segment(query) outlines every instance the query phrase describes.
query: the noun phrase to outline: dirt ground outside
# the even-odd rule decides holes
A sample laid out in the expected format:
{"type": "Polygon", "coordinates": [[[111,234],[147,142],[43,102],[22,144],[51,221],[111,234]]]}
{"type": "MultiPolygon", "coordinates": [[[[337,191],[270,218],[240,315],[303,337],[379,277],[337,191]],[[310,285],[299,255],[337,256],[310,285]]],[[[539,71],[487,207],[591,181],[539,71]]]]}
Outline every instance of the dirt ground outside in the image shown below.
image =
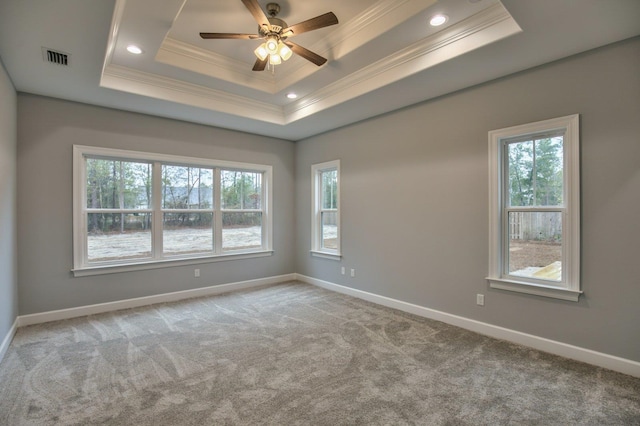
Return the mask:
{"type": "MultiPolygon", "coordinates": [[[[146,231],[131,232],[95,235],[88,235],[88,256],[90,261],[104,261],[147,258],[151,255],[151,231],[146,231]]],[[[166,230],[163,235],[163,247],[166,255],[180,255],[211,252],[213,245],[213,238],[211,229],[186,228],[175,230],[166,230]]],[[[262,231],[260,226],[250,226],[248,227],[223,228],[223,248],[228,251],[262,247],[262,231]]]]}
{"type": "Polygon", "coordinates": [[[554,243],[541,241],[525,240],[510,240],[509,253],[509,268],[510,272],[524,270],[528,268],[541,268],[549,265],[562,259],[562,245],[559,243],[554,243]]]}

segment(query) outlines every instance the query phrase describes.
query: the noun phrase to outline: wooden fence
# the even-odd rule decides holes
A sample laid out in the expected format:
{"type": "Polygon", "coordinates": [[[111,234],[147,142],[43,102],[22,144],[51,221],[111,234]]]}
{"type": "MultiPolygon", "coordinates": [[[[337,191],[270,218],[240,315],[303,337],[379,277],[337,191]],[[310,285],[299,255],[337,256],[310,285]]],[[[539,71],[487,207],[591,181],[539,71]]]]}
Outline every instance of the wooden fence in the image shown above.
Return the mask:
{"type": "Polygon", "coordinates": [[[562,214],[559,212],[509,212],[509,233],[510,239],[523,240],[552,241],[560,241],[562,234],[562,214]]]}

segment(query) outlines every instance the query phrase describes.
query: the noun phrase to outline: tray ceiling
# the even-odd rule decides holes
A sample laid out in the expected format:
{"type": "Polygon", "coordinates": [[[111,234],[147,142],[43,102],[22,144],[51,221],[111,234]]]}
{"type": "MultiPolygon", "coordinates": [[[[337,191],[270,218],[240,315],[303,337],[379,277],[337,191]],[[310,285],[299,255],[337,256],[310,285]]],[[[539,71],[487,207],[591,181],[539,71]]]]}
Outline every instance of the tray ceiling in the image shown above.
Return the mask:
{"type": "MultiPolygon", "coordinates": [[[[291,40],[329,59],[320,67],[296,55],[271,71],[253,72],[254,52],[261,40],[202,40],[198,32],[257,33],[257,23],[240,0],[116,0],[87,4],[81,0],[9,0],[0,5],[0,56],[18,90],[288,139],[297,140],[340,126],[595,47],[639,34],[640,26],[632,16],[640,16],[640,2],[633,0],[584,0],[578,9],[571,0],[538,0],[534,2],[486,0],[324,0],[320,2],[282,0],[279,17],[291,25],[330,11],[337,15],[339,24],[298,35],[291,40]],[[34,61],[33,50],[52,49],[70,55],[67,70],[34,61]],[[448,15],[448,21],[440,27],[429,26],[429,18],[439,12],[448,15]],[[132,55],[125,48],[134,43],[143,49],[142,55],[132,55]],[[297,99],[286,98],[288,93],[297,93],[297,99]]],[[[269,1],[258,0],[264,11],[269,1]]]]}

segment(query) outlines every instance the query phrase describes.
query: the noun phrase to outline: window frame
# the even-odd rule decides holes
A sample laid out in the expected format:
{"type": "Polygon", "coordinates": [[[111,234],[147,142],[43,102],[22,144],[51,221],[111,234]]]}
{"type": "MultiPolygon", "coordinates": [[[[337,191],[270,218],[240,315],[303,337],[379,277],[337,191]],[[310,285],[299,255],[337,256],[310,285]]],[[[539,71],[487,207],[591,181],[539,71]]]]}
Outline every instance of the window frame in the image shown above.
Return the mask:
{"type": "Polygon", "coordinates": [[[79,145],[73,145],[73,249],[74,259],[72,271],[75,276],[82,276],[150,269],[246,258],[269,256],[273,254],[272,241],[272,166],[265,165],[135,151],[79,145]],[[151,223],[152,253],[150,258],[113,261],[88,262],[87,227],[87,210],[86,161],[87,157],[110,159],[121,161],[140,161],[152,164],[152,207],[148,209],[135,209],[135,213],[152,213],[151,223]],[[221,207],[221,187],[220,178],[221,170],[232,170],[262,173],[261,214],[262,212],[262,246],[258,249],[222,251],[222,215],[224,211],[221,207]],[[211,209],[165,209],[162,205],[162,165],[212,168],[214,176],[213,205],[211,209]],[[163,253],[163,213],[183,212],[197,213],[202,211],[213,212],[213,252],[183,255],[163,253]]]}
{"type": "Polygon", "coordinates": [[[334,160],[312,165],[311,175],[312,181],[312,221],[311,252],[312,256],[336,260],[341,260],[341,218],[340,181],[340,160],[334,160]],[[337,208],[333,209],[324,209],[323,204],[322,175],[326,172],[335,170],[337,174],[336,201],[337,208]],[[330,249],[323,247],[323,240],[322,231],[323,227],[322,220],[322,212],[336,212],[337,238],[336,249],[330,249]]]}
{"type": "Polygon", "coordinates": [[[567,116],[490,131],[489,138],[489,276],[486,278],[492,288],[572,301],[577,301],[582,293],[580,285],[580,188],[579,151],[579,114],[567,116]],[[562,206],[534,207],[527,210],[534,211],[562,211],[562,280],[556,284],[547,280],[511,275],[507,273],[507,256],[509,232],[509,223],[508,212],[515,209],[507,204],[508,190],[508,181],[506,175],[507,162],[505,151],[506,145],[519,139],[523,139],[561,131],[564,135],[563,142],[563,202],[562,206]]]}

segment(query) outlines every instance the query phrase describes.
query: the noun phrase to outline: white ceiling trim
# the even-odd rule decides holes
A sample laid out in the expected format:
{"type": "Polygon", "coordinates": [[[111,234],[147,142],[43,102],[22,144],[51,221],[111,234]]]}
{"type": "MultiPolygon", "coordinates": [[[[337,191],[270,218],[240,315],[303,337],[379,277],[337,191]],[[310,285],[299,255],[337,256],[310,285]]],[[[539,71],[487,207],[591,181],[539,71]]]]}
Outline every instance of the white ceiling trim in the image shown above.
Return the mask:
{"type": "MultiPolygon", "coordinates": [[[[332,60],[338,60],[392,29],[434,4],[438,0],[381,0],[345,24],[340,24],[337,29],[330,32],[324,39],[311,46],[311,50],[318,52],[332,60]],[[327,49],[323,49],[322,46],[331,46],[327,49]]],[[[316,70],[303,63],[281,74],[276,82],[279,91],[305,78],[316,70]]]]}
{"type": "Polygon", "coordinates": [[[313,93],[285,107],[285,116],[288,123],[295,121],[385,86],[443,62],[504,38],[523,31],[500,2],[448,28],[368,66],[313,93]]]}
{"type": "Polygon", "coordinates": [[[116,0],[108,39],[104,62],[103,61],[102,74],[104,75],[106,69],[112,62],[120,29],[120,25],[122,20],[126,4],[126,0],[116,0]]]}
{"type": "Polygon", "coordinates": [[[235,83],[242,77],[242,85],[254,89],[273,94],[278,91],[275,84],[275,80],[272,74],[267,72],[255,72],[251,70],[246,62],[236,60],[227,56],[167,37],[163,42],[155,58],[157,61],[208,76],[235,83]]]}
{"type": "Polygon", "coordinates": [[[336,31],[331,32],[327,37],[330,41],[330,45],[336,48],[335,57],[339,58],[383,34],[436,3],[438,0],[383,0],[370,7],[344,25],[336,31]]]}
{"type": "Polygon", "coordinates": [[[197,107],[281,125],[286,124],[283,113],[283,107],[258,101],[248,98],[230,94],[226,92],[141,71],[118,65],[111,64],[103,72],[100,85],[108,88],[197,107]]]}

